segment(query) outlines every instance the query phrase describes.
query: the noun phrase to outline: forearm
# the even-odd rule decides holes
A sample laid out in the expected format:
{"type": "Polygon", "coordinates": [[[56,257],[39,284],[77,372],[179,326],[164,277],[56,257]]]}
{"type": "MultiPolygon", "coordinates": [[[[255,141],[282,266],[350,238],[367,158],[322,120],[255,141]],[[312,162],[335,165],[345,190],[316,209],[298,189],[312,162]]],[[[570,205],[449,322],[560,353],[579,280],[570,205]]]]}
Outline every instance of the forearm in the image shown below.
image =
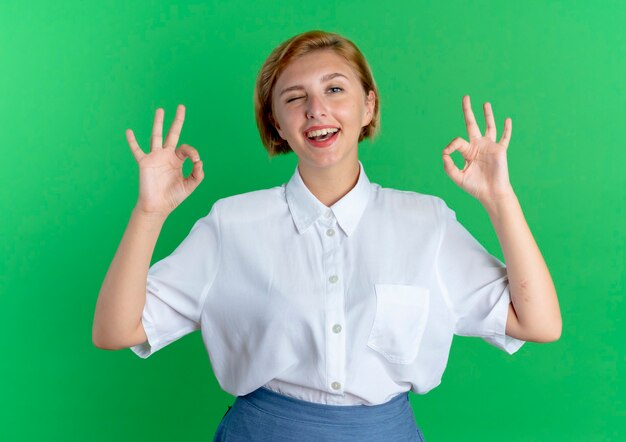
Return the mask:
{"type": "Polygon", "coordinates": [[[127,339],[136,331],[139,325],[146,299],[146,289],[147,275],[155,246],[165,218],[147,215],[135,209],[132,213],[129,223],[102,285],[97,302],[92,332],[94,344],[105,347],[115,346],[127,339]]]}
{"type": "Polygon", "coordinates": [[[483,203],[493,224],[501,246],[507,270],[511,299],[519,325],[524,331],[525,335],[535,337],[538,341],[557,340],[561,333],[562,323],[558,299],[554,285],[548,269],[526,221],[516,195],[512,190],[509,196],[501,198],[496,202],[483,203]]]}

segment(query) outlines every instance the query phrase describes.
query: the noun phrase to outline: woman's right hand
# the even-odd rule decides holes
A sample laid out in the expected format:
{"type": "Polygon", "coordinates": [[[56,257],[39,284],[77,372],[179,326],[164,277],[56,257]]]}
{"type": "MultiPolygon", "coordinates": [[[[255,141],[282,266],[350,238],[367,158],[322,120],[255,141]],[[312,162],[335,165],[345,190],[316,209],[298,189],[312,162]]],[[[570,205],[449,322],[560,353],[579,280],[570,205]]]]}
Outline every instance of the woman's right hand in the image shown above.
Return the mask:
{"type": "Polygon", "coordinates": [[[184,105],[178,105],[175,118],[163,144],[162,133],[164,114],[162,107],[157,109],[154,121],[151,140],[150,153],[146,155],[140,148],[131,129],[127,129],[126,136],[131,150],[139,166],[140,172],[140,179],[139,198],[135,208],[147,214],[167,217],[185,198],[191,194],[204,178],[202,167],[202,162],[196,149],[191,146],[184,144],[177,149],[176,148],[184,121],[185,109],[184,105]],[[186,157],[191,159],[194,164],[193,169],[189,177],[183,178],[182,167],[186,157]]]}

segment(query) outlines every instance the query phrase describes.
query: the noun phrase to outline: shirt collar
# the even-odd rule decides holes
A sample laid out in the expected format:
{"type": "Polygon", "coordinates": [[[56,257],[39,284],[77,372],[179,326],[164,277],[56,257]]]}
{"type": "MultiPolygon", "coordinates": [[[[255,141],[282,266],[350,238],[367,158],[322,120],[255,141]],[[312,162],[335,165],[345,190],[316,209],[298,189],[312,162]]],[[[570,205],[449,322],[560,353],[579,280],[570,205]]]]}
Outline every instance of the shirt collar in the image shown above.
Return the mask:
{"type": "MultiPolygon", "coordinates": [[[[313,195],[304,183],[297,167],[295,172],[286,186],[286,198],[292,217],[297,229],[300,234],[307,230],[319,217],[324,215],[329,209],[313,195]]],[[[362,163],[359,161],[360,172],[356,185],[338,201],[330,207],[340,226],[349,237],[356,228],[367,204],[370,194],[370,182],[364,170],[362,163]]]]}

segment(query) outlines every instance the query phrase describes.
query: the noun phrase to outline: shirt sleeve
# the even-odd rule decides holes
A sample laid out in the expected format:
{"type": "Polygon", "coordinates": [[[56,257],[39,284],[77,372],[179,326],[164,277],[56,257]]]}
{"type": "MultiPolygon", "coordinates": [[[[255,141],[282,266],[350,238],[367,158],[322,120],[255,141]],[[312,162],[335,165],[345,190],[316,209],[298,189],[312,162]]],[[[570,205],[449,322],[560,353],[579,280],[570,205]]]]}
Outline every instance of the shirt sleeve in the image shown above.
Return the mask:
{"type": "Polygon", "coordinates": [[[457,221],[455,212],[448,207],[443,200],[437,198],[438,202],[441,231],[435,266],[437,283],[455,318],[454,333],[460,336],[476,336],[510,354],[516,352],[525,342],[506,335],[506,323],[509,309],[510,297],[508,278],[505,265],[491,254],[457,221]]]}
{"type": "Polygon", "coordinates": [[[170,343],[200,328],[200,317],[204,302],[217,273],[221,251],[217,201],[209,213],[194,224],[189,234],[169,256],[152,265],[148,272],[146,287],[146,300],[141,319],[147,338],[146,342],[130,347],[133,352],[144,359],[170,343]]]}

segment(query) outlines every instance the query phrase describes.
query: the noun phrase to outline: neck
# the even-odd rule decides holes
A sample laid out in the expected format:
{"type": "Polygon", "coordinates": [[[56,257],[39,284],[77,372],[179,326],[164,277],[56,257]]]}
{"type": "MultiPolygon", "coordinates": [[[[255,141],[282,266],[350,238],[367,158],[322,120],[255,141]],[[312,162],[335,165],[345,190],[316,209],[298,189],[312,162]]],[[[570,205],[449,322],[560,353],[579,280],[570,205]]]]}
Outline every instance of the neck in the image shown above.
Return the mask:
{"type": "Polygon", "coordinates": [[[310,169],[300,163],[298,165],[298,169],[304,183],[311,193],[321,202],[326,206],[329,207],[346,195],[357,183],[359,176],[360,167],[358,161],[341,168],[337,167],[324,169],[310,169]]]}

